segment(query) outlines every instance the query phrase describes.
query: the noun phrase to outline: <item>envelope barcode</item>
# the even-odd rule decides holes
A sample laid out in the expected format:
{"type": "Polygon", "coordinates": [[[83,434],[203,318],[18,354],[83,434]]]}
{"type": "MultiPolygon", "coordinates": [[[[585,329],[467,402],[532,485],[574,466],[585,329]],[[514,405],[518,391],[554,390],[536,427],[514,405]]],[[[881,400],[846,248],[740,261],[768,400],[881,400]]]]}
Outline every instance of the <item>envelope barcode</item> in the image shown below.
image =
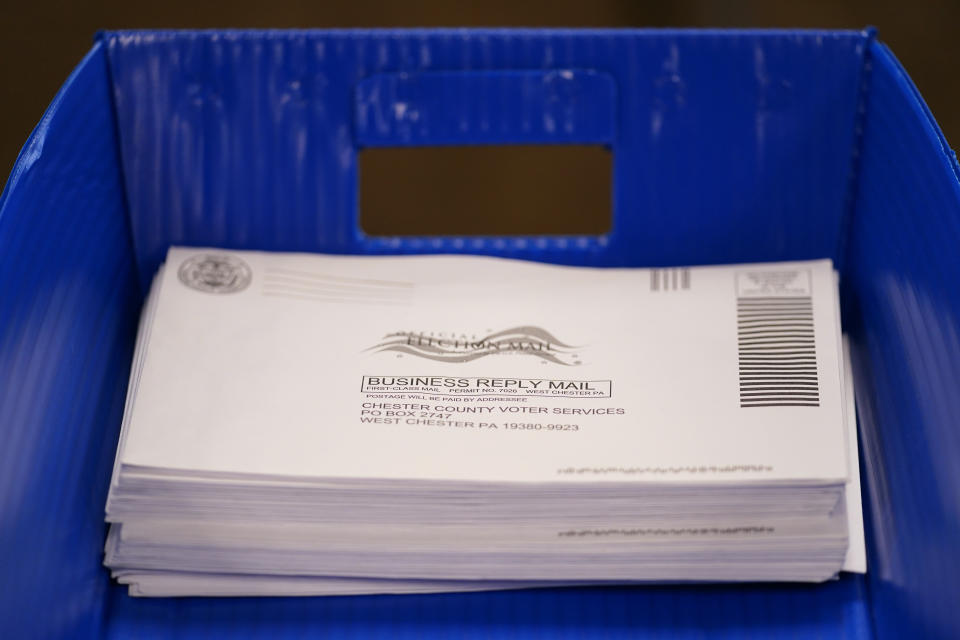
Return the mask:
{"type": "Polygon", "coordinates": [[[658,291],[665,291],[686,290],[690,289],[690,269],[686,268],[668,268],[666,269],[652,269],[650,272],[650,290],[655,292],[658,291]]]}
{"type": "Polygon", "coordinates": [[[811,297],[741,297],[737,300],[740,407],[801,406],[819,406],[819,391],[814,334],[812,301],[811,297]]]}

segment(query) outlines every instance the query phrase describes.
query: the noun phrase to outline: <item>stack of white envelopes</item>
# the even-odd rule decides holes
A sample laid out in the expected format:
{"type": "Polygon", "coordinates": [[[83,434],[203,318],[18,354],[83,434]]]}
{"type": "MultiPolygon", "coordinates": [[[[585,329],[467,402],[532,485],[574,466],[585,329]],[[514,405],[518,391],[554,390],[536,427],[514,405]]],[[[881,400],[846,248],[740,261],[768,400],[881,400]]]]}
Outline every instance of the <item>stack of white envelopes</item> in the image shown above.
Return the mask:
{"type": "Polygon", "coordinates": [[[840,332],[836,277],[829,261],[666,269],[595,269],[466,256],[358,257],[174,248],[154,281],[142,317],[107,510],[106,564],[134,595],[306,595],[474,590],[561,584],[666,581],[821,581],[864,566],[853,393],[840,332]]]}

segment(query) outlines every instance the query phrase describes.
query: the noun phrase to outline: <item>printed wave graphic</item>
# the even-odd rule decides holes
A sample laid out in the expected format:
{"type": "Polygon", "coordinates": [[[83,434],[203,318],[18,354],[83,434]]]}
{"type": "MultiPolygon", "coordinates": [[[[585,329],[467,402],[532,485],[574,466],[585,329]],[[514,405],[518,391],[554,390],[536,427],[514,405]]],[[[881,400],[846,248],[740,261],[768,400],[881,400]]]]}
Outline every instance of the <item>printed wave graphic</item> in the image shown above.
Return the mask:
{"type": "Polygon", "coordinates": [[[566,366],[580,364],[574,351],[579,348],[560,341],[550,332],[538,326],[519,326],[492,333],[478,339],[455,339],[404,332],[387,335],[383,341],[369,349],[377,353],[386,352],[395,352],[439,362],[462,363],[493,355],[527,355],[549,362],[566,366]]]}

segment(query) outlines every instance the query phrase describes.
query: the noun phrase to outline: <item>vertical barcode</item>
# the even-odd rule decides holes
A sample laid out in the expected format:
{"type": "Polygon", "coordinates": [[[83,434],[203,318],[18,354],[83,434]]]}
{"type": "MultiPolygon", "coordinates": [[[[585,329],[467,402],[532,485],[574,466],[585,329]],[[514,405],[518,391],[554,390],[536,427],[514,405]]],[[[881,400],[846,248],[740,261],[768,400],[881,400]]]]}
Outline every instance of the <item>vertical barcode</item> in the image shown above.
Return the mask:
{"type": "Polygon", "coordinates": [[[656,291],[686,290],[690,289],[690,269],[686,268],[673,268],[671,269],[652,269],[650,272],[650,291],[656,291]]]}
{"type": "Polygon", "coordinates": [[[741,297],[737,299],[740,407],[787,406],[819,406],[819,392],[814,333],[812,301],[811,297],[741,297]]]}

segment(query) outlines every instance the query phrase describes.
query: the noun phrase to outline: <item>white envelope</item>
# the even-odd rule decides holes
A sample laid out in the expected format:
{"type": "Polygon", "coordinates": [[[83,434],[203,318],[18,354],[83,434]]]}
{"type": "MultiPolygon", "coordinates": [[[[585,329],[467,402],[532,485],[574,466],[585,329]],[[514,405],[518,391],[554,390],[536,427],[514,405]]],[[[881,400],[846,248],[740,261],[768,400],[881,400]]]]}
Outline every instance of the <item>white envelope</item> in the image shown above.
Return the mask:
{"type": "Polygon", "coordinates": [[[160,286],[157,309],[120,462],[124,468],[178,470],[201,475],[259,474],[281,478],[491,482],[569,482],[842,484],[849,478],[833,271],[829,261],[669,269],[584,269],[478,257],[356,257],[172,248],[160,286]]]}

